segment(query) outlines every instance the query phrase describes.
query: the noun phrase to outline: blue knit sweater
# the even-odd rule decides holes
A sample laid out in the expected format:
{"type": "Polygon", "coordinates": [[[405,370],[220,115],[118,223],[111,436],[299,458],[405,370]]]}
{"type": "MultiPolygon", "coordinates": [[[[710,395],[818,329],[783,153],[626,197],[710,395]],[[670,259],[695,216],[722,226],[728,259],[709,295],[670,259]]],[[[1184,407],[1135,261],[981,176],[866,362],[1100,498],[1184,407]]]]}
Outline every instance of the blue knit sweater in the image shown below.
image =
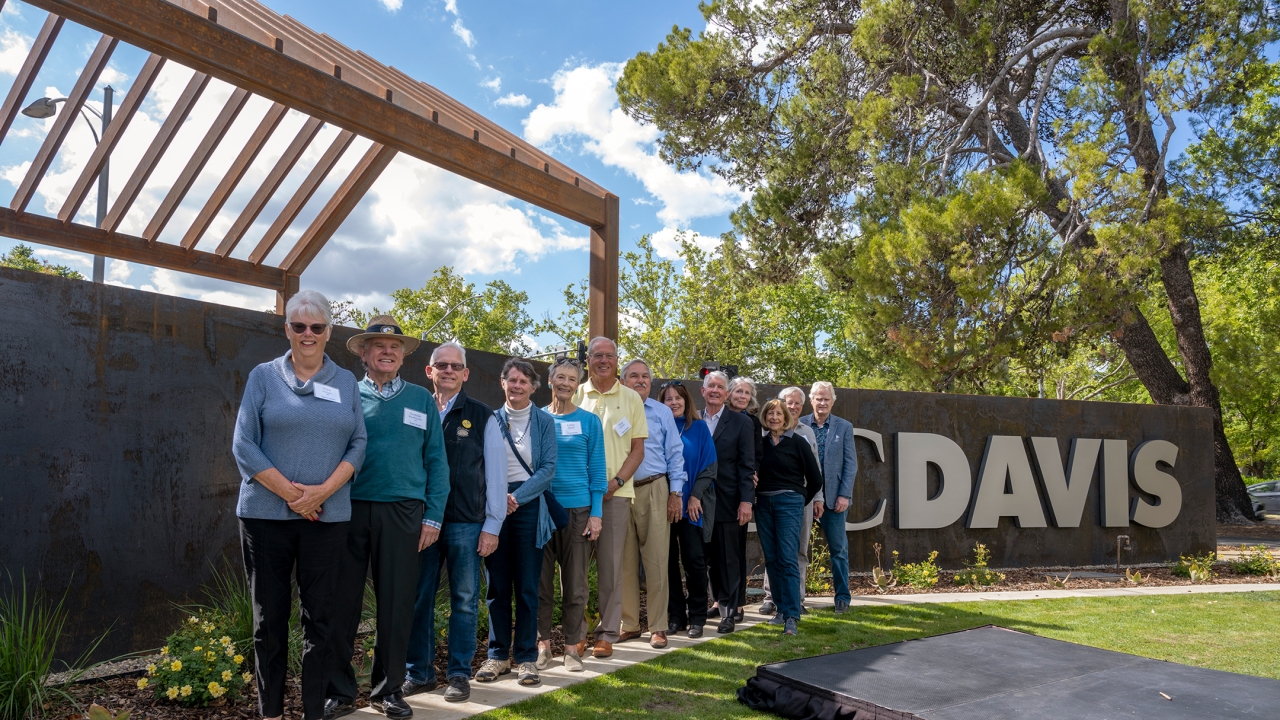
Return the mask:
{"type": "MultiPolygon", "coordinates": [[[[355,376],[325,357],[321,368],[313,378],[300,385],[294,373],[289,350],[283,357],[259,365],[250,372],[240,406],[233,438],[233,455],[242,474],[242,482],[236,513],[239,518],[278,520],[296,520],[302,517],[290,510],[283,499],[252,478],[273,466],[288,480],[303,485],[321,485],[344,459],[359,471],[363,462],[367,439],[360,397],[355,376]],[[339,403],[322,399],[314,394],[317,382],[338,391],[339,403]]],[[[350,483],[346,483],[323,504],[319,519],[324,522],[350,521],[350,483]]]]}
{"type": "Polygon", "coordinates": [[[607,483],[602,426],[599,418],[593,413],[578,408],[566,415],[551,414],[549,406],[543,409],[555,420],[558,451],[555,476],[551,487],[558,502],[565,508],[589,507],[591,517],[601,517],[603,497],[607,490],[607,483]],[[572,433],[566,433],[566,429],[573,429],[572,433]]]}

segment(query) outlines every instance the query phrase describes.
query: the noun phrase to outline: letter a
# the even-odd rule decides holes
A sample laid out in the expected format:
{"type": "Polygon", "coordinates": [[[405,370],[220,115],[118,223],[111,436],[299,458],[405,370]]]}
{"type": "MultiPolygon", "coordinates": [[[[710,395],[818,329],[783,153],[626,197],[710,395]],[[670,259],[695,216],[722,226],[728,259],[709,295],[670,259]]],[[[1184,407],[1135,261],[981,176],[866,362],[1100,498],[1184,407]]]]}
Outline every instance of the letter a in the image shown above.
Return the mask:
{"type": "Polygon", "coordinates": [[[1013,516],[1020,528],[1042,528],[1047,526],[1041,503],[1023,441],[1021,437],[992,435],[989,439],[980,471],[976,500],[968,524],[968,528],[997,528],[1001,517],[1013,516]],[[1005,492],[1007,479],[1010,492],[1005,492]]]}

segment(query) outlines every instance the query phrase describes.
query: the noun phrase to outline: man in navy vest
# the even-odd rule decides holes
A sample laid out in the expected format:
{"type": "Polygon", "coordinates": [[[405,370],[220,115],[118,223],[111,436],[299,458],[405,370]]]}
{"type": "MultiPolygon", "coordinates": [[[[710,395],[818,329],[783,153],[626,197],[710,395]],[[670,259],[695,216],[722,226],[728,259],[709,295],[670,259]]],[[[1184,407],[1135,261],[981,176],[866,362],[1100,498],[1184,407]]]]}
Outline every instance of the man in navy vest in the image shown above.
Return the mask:
{"type": "Polygon", "coordinates": [[[420,552],[421,567],[414,621],[409,640],[408,675],[402,690],[405,696],[433,690],[437,685],[433,663],[435,655],[434,628],[435,599],[442,567],[447,561],[451,601],[445,699],[456,702],[468,700],[470,692],[471,662],[476,652],[481,560],[497,548],[499,535],[507,512],[507,488],[503,473],[501,482],[489,483],[485,477],[486,458],[497,458],[505,464],[506,446],[489,406],[467,396],[463,387],[469,376],[464,348],[453,340],[435,348],[426,371],[435,388],[434,396],[440,417],[450,472],[450,490],[438,541],[420,552]]]}
{"type": "Polygon", "coordinates": [[[817,441],[818,455],[823,472],[824,486],[820,495],[823,501],[814,503],[814,515],[820,524],[830,550],[831,564],[835,594],[835,613],[844,613],[847,609],[851,598],[849,586],[848,543],[846,519],[857,469],[857,457],[852,423],[844,419],[830,414],[834,401],[834,387],[830,382],[818,381],[811,386],[810,402],[815,412],[800,418],[800,423],[812,429],[817,441]]]}

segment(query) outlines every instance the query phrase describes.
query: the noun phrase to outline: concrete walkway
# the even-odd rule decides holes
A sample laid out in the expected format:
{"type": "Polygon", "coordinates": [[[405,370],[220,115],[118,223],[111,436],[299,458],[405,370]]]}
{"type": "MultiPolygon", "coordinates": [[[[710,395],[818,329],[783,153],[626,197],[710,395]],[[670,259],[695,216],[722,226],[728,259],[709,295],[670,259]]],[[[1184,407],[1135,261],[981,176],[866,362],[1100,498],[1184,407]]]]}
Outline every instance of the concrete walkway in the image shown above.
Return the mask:
{"type": "MultiPolygon", "coordinates": [[[[703,638],[690,639],[682,635],[670,637],[667,650],[653,650],[648,644],[647,637],[614,645],[614,656],[606,660],[584,659],[584,672],[570,673],[564,669],[562,658],[556,658],[551,668],[540,672],[542,684],[532,687],[520,686],[514,673],[502,676],[497,682],[484,684],[471,681],[471,699],[465,703],[448,703],[443,698],[443,686],[432,692],[407,698],[410,705],[432,720],[456,720],[515,703],[548,692],[589,680],[631,665],[649,660],[676,649],[688,647],[720,637],[710,623],[703,638]]],[[[1051,589],[1028,591],[1004,591],[871,596],[856,596],[850,605],[863,606],[1066,598],[1280,591],[1280,583],[1145,587],[1130,586],[1090,589],[1051,589]]],[[[831,597],[814,597],[806,600],[806,606],[815,609],[829,608],[835,603],[831,597]]],[[[741,630],[768,619],[748,609],[744,622],[736,626],[741,630]]],[[[380,715],[365,707],[361,713],[380,715]]],[[[758,609],[758,602],[748,607],[758,609]]]]}

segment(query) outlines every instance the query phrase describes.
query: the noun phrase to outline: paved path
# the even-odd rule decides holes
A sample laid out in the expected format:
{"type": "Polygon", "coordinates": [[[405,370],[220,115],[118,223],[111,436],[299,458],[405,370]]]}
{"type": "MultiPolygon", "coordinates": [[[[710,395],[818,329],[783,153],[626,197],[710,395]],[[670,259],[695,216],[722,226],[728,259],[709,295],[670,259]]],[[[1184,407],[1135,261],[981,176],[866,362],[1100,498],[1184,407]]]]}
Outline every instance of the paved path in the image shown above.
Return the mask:
{"type": "MultiPolygon", "coordinates": [[[[565,670],[559,657],[550,668],[541,672],[542,684],[532,687],[519,686],[514,673],[502,676],[497,682],[484,684],[471,681],[471,699],[465,703],[448,703],[443,698],[443,686],[432,692],[411,697],[407,702],[432,720],[457,720],[520,701],[597,677],[680,648],[688,647],[719,637],[710,623],[703,638],[671,637],[667,650],[655,650],[649,647],[647,638],[614,645],[614,657],[604,660],[586,659],[584,672],[571,673],[565,670]]],[[[1093,597],[1280,591],[1280,583],[1260,584],[1228,584],[1193,586],[1137,587],[1130,586],[1092,589],[1051,589],[1028,591],[1004,591],[871,596],[856,596],[851,605],[861,606],[1093,597]]],[[[808,607],[818,609],[832,607],[834,600],[828,597],[814,597],[805,601],[808,607]]],[[[738,624],[739,629],[753,626],[767,619],[749,610],[743,623],[738,624]]],[[[373,715],[379,714],[366,707],[360,712],[373,715]]]]}

